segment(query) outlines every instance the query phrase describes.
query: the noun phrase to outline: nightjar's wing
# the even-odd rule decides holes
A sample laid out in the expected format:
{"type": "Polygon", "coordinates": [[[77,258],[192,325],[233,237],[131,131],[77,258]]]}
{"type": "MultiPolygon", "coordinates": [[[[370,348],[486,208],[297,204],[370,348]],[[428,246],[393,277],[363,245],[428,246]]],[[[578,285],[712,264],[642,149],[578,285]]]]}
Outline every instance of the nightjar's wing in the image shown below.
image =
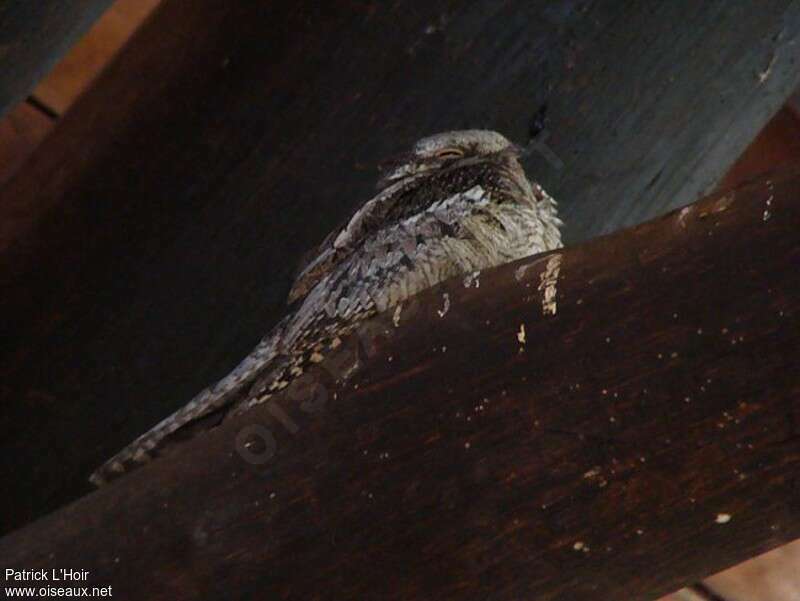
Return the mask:
{"type": "Polygon", "coordinates": [[[393,221],[414,213],[420,207],[403,203],[402,193],[405,188],[412,196],[418,177],[410,176],[403,181],[386,187],[354,213],[344,227],[335,230],[327,236],[298,274],[289,293],[288,302],[291,303],[303,297],[318,283],[329,274],[358,248],[366,238],[393,221]]]}
{"type": "Polygon", "coordinates": [[[305,296],[313,287],[329,274],[367,240],[381,230],[427,211],[445,199],[453,199],[472,185],[499,183],[503,176],[500,170],[478,157],[472,157],[460,160],[448,167],[442,167],[431,173],[425,172],[407,175],[401,180],[387,186],[355,212],[345,226],[329,235],[316,252],[314,257],[297,276],[289,295],[290,303],[305,296]]]}

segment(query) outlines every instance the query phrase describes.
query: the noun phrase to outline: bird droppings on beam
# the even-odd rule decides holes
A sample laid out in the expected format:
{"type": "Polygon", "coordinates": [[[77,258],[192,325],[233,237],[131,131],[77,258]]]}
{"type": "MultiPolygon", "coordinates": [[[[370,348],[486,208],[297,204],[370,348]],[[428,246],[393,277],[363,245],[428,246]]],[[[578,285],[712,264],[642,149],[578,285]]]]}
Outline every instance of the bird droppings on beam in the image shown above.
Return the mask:
{"type": "Polygon", "coordinates": [[[449,312],[450,308],[450,297],[448,293],[442,293],[442,308],[437,311],[438,317],[442,318],[449,312]]]}
{"type": "Polygon", "coordinates": [[[544,316],[553,315],[557,314],[557,290],[556,286],[560,272],[561,264],[561,255],[557,253],[550,256],[547,262],[545,270],[540,274],[540,283],[538,289],[543,292],[542,305],[542,311],[544,316]]]}
{"type": "Polygon", "coordinates": [[[480,287],[480,282],[479,278],[480,274],[480,271],[475,271],[471,273],[464,277],[464,287],[467,288],[473,287],[478,288],[480,287]]]}

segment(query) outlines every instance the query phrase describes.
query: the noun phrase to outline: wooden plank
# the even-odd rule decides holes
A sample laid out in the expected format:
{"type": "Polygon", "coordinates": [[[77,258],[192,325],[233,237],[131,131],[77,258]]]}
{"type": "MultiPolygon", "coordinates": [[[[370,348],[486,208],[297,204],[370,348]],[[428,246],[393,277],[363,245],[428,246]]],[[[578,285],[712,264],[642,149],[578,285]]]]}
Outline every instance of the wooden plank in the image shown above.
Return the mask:
{"type": "Polygon", "coordinates": [[[800,115],[800,89],[792,95],[786,105],[797,114],[800,115]]]}
{"type": "Polygon", "coordinates": [[[2,185],[16,172],[53,127],[55,121],[25,101],[7,113],[0,121],[0,185],[2,185]]]}
{"type": "MultiPolygon", "coordinates": [[[[800,566],[800,542],[794,542],[736,566],[705,580],[702,585],[723,599],[744,599],[757,598],[761,601],[789,601],[800,594],[800,582],[795,576],[800,566]]],[[[787,164],[800,162],[800,113],[797,109],[797,94],[795,94],[779,112],[775,115],[729,171],[719,186],[719,190],[728,190],[760,177],[787,164]]],[[[698,597],[698,593],[685,589],[663,598],[659,601],[706,601],[707,597],[698,597]]]]}
{"type": "Polygon", "coordinates": [[[800,541],[796,541],[748,561],[734,568],[713,576],[706,581],[709,587],[724,599],[757,599],[761,601],[792,601],[800,596],[800,541]]]}
{"type": "Polygon", "coordinates": [[[89,570],[91,586],[111,586],[117,599],[206,599],[210,597],[286,599],[552,599],[645,601],[799,536],[798,475],[800,471],[800,426],[798,422],[800,317],[799,164],[791,171],[709,199],[632,230],[481,273],[478,287],[454,279],[371,321],[310,374],[307,384],[233,419],[107,487],[1,540],[0,553],[8,565],[33,569],[66,566],[89,570]],[[357,358],[360,365],[348,380],[338,378],[357,358]],[[548,286],[554,286],[556,308],[545,307],[548,286]]]}
{"type": "MultiPolygon", "coordinates": [[[[800,596],[800,540],[780,547],[705,579],[703,585],[720,599],[734,601],[740,599],[758,599],[758,601],[792,601],[800,596]]],[[[688,601],[692,591],[682,591],[665,597],[658,601],[688,601]]],[[[693,597],[694,601],[708,601],[704,598],[693,597]]]]}
{"type": "Polygon", "coordinates": [[[70,50],[63,58],[34,89],[33,94],[38,100],[58,114],[63,114],[99,74],[112,58],[124,45],[160,2],[160,0],[115,0],[111,6],[70,50]]]}
{"type": "Polygon", "coordinates": [[[548,143],[564,165],[560,170],[536,155],[529,171],[560,199],[572,241],[663,211],[713,185],[796,85],[791,51],[798,35],[798,3],[787,0],[761,5],[731,1],[650,3],[599,0],[557,5],[542,1],[335,4],[324,9],[312,2],[235,3],[218,0],[166,0],[13,181],[0,194],[0,312],[5,317],[0,364],[0,478],[14,478],[15,488],[0,498],[0,527],[6,531],[89,491],[85,476],[105,458],[229,370],[283,313],[290,278],[299,257],[373,192],[376,164],[425,134],[458,126],[492,127],[524,142],[533,115],[546,104],[548,143]]]}
{"type": "Polygon", "coordinates": [[[745,182],[759,177],[782,166],[795,163],[800,159],[800,113],[794,112],[790,103],[774,116],[729,171],[719,185],[719,189],[730,189],[738,186],[745,182]]]}
{"type": "Polygon", "coordinates": [[[17,171],[43,140],[55,124],[55,119],[69,108],[79,94],[83,92],[158,4],[159,0],[116,0],[88,31],[37,85],[28,101],[21,102],[0,119],[0,185],[4,184],[17,171]]]}
{"type": "Polygon", "coordinates": [[[709,598],[705,591],[698,591],[688,587],[667,596],[661,598],[659,601],[718,601],[720,600],[710,599],[709,598]]]}
{"type": "Polygon", "coordinates": [[[4,0],[0,5],[0,57],[3,67],[0,77],[0,117],[27,97],[36,84],[56,63],[111,3],[112,0],[71,0],[67,2],[56,0],[39,0],[32,2],[25,0],[4,0]]]}

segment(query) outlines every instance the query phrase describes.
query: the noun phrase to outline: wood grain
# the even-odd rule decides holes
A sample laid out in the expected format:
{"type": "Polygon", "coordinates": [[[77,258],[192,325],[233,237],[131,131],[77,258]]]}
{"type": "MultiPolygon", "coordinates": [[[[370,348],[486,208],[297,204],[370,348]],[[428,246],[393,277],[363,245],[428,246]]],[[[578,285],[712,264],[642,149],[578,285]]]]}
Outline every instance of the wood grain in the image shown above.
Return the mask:
{"type": "Polygon", "coordinates": [[[798,420],[800,325],[800,238],[800,165],[793,170],[711,198],[634,229],[479,274],[479,285],[452,280],[371,321],[309,377],[318,387],[290,388],[271,405],[258,407],[68,507],[0,540],[0,554],[9,564],[30,569],[67,565],[91,570],[93,585],[112,586],[117,599],[336,599],[649,600],[800,535],[800,424],[798,420]],[[556,314],[543,310],[546,285],[555,285],[556,314]],[[357,357],[359,366],[349,379],[337,379],[357,357]]]}

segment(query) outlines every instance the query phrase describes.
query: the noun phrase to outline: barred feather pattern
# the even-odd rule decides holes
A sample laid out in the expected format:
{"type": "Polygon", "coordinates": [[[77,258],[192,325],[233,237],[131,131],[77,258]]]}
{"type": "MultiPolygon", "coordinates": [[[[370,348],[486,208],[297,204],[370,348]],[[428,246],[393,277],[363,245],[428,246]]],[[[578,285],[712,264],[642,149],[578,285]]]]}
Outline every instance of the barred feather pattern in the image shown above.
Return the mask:
{"type": "Polygon", "coordinates": [[[280,392],[313,364],[320,361],[363,321],[450,277],[471,273],[562,246],[555,202],[538,184],[529,182],[517,159],[520,150],[494,131],[471,130],[441,134],[420,140],[406,160],[384,179],[378,194],[359,209],[342,229],[329,236],[296,280],[289,299],[299,303],[297,309],[281,321],[229,375],[198,394],[189,403],[145,433],[103,464],[89,479],[98,486],[159,454],[172,435],[211,413],[223,411],[226,416],[239,414],[280,392]]]}

